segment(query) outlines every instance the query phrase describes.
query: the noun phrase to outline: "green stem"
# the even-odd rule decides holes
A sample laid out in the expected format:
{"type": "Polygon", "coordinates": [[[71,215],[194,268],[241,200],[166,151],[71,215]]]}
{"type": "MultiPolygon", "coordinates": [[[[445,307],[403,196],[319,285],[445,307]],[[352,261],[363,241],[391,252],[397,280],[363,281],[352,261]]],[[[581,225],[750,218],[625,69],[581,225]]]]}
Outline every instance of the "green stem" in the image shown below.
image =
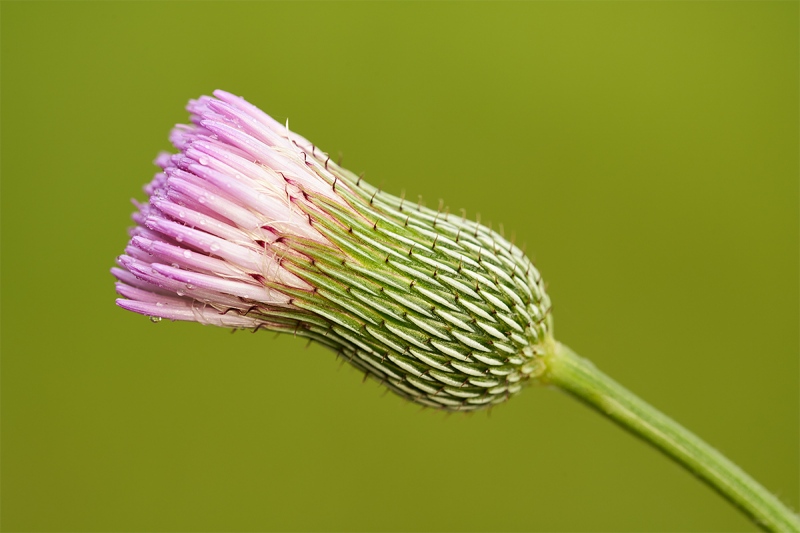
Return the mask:
{"type": "Polygon", "coordinates": [[[591,363],[576,354],[566,346],[553,341],[552,348],[546,358],[546,370],[542,379],[567,391],[663,452],[704,481],[741,510],[765,530],[780,532],[800,532],[800,519],[790,509],[731,461],[676,422],[661,413],[601,372],[591,363]]]}

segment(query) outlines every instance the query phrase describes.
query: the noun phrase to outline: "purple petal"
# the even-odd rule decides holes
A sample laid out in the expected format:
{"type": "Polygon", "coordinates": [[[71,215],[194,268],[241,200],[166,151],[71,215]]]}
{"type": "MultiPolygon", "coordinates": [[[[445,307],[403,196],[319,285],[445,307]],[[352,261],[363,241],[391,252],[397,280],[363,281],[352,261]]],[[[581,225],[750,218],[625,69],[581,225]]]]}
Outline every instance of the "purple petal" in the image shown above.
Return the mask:
{"type": "Polygon", "coordinates": [[[265,282],[310,291],[311,285],[283,268],[272,244],[279,235],[293,235],[329,245],[328,240],[312,226],[299,203],[307,201],[307,194],[323,195],[347,208],[347,203],[332,189],[333,176],[327,169],[327,156],[307,141],[241,98],[219,90],[214,97],[203,96],[189,102],[190,124],[176,126],[169,135],[179,154],[160,153],[154,162],[161,169],[144,188],[150,201],[137,203],[133,218],[137,225],[129,231],[131,239],[112,274],[118,279],[119,306],[145,315],[238,327],[254,327],[268,323],[270,308],[291,306],[285,293],[267,287],[265,282]],[[262,319],[220,313],[232,308],[244,313],[255,307],[262,319]]]}

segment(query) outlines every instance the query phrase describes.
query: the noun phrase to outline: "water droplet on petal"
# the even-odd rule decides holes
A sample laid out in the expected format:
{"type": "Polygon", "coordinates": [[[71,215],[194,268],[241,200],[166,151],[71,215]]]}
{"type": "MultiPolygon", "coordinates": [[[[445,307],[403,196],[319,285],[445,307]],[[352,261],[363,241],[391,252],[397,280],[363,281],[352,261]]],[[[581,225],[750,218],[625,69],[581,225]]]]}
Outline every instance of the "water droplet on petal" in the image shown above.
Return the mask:
{"type": "Polygon", "coordinates": [[[179,297],[182,297],[186,295],[185,291],[181,290],[177,290],[176,293],[179,297]]]}
{"type": "Polygon", "coordinates": [[[220,246],[218,244],[214,243],[210,245],[210,251],[215,252],[219,250],[220,248],[220,246]]]}
{"type": "Polygon", "coordinates": [[[193,284],[187,283],[186,285],[186,289],[189,290],[193,290],[195,288],[193,284]]]}
{"type": "Polygon", "coordinates": [[[177,235],[175,238],[176,241],[178,242],[182,242],[183,240],[183,236],[181,235],[177,235]]]}
{"type": "Polygon", "coordinates": [[[156,323],[161,321],[163,319],[160,317],[154,316],[150,316],[152,317],[149,317],[151,322],[156,323]]]}
{"type": "Polygon", "coordinates": [[[192,256],[192,252],[188,250],[186,250],[183,252],[183,256],[186,258],[191,258],[192,256]]]}
{"type": "Polygon", "coordinates": [[[185,212],[181,210],[178,214],[180,218],[184,218],[185,216],[185,212]]]}
{"type": "Polygon", "coordinates": [[[201,156],[198,160],[199,163],[204,166],[208,165],[209,161],[207,157],[205,157],[201,156]]]}

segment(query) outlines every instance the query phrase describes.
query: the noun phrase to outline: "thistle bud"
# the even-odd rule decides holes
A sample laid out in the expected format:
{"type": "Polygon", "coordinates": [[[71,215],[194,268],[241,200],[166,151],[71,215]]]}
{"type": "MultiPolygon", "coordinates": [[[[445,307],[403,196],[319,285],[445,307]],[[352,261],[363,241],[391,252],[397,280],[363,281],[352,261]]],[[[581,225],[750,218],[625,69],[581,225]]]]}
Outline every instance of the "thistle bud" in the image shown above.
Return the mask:
{"type": "Polygon", "coordinates": [[[445,212],[431,210],[382,192],[331,161],[327,154],[244,100],[219,90],[190,103],[191,125],[177,125],[170,138],[178,154],[162,154],[155,162],[162,169],[145,189],[150,201],[137,205],[130,241],[114,270],[119,307],[154,318],[191,321],[233,328],[268,329],[306,337],[326,346],[403,397],[427,406],[450,410],[471,410],[502,403],[542,370],[541,356],[551,331],[550,304],[539,272],[519,249],[489,228],[445,212]]]}

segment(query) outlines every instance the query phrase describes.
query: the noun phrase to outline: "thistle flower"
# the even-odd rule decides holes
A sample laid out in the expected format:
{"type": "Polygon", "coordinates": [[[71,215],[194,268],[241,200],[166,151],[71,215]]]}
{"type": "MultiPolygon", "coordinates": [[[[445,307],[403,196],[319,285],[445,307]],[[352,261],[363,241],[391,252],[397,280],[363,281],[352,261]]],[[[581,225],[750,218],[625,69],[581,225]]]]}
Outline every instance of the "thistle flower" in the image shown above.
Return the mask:
{"type": "Polygon", "coordinates": [[[187,320],[233,328],[264,328],[304,336],[325,345],[402,396],[424,405],[451,410],[470,410],[498,404],[519,391],[525,381],[540,372],[543,347],[551,329],[550,304],[539,272],[519,249],[492,230],[449,213],[427,209],[382,192],[332,162],[324,152],[244,100],[220,90],[189,103],[192,124],[176,126],[170,138],[179,154],[159,156],[156,162],[162,170],[145,189],[150,201],[138,206],[130,242],[113,272],[117,278],[118,306],[157,319],[187,320]]]}
{"type": "Polygon", "coordinates": [[[189,103],[192,125],[176,127],[170,137],[179,154],[161,154],[156,161],[162,170],[145,189],[150,201],[137,205],[130,242],[112,272],[117,278],[118,306],[156,319],[167,318],[235,328],[267,329],[304,336],[325,345],[402,396],[427,406],[450,410],[473,410],[501,403],[533,379],[562,388],[675,459],[769,531],[800,531],[800,519],[784,504],[716,450],[600,372],[596,367],[553,339],[549,299],[538,271],[519,249],[489,228],[385,194],[330,161],[328,155],[242,99],[220,91],[189,103]]]}

